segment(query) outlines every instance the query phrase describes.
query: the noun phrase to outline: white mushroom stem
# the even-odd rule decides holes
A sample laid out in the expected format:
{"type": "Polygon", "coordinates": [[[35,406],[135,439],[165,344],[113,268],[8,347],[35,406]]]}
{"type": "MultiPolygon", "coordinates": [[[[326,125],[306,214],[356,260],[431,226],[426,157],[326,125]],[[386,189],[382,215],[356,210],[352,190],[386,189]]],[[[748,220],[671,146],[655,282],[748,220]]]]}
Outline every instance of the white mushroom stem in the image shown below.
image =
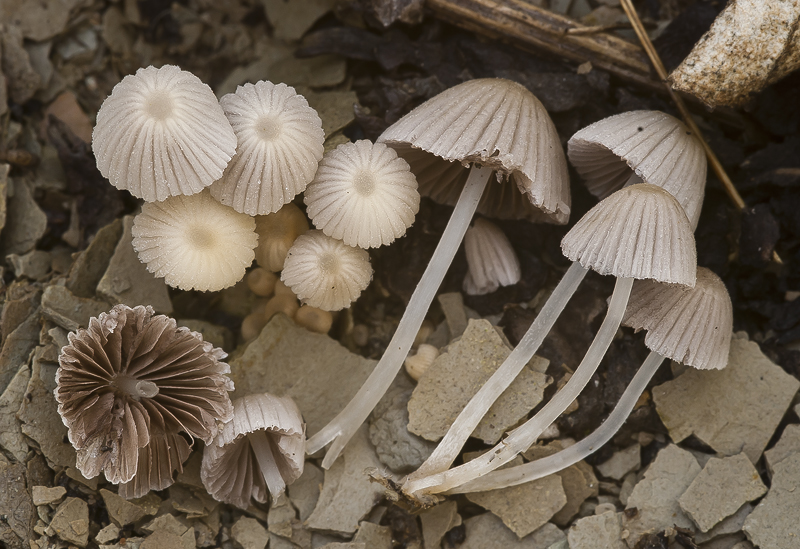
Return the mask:
{"type": "Polygon", "coordinates": [[[307,441],[307,454],[314,454],[328,444],[333,442],[322,463],[322,467],[328,470],[355,432],[365,420],[391,384],[402,366],[434,297],[461,243],[488,181],[493,172],[493,168],[473,166],[452,215],[431,260],[414,292],[395,332],[384,354],[360,390],[341,412],[327,425],[307,441]]]}
{"type": "Polygon", "coordinates": [[[529,448],[549,425],[573,402],[588,383],[606,352],[621,323],[627,304],[633,282],[633,278],[618,278],[610,302],[607,314],[599,330],[581,363],[565,386],[532,418],[512,432],[493,449],[461,466],[422,478],[409,481],[403,486],[403,491],[413,497],[417,497],[444,492],[483,476],[512,460],[515,456],[529,448]]]}
{"type": "Polygon", "coordinates": [[[651,352],[630,383],[612,412],[602,425],[589,435],[577,443],[552,455],[521,465],[493,472],[459,486],[445,493],[449,494],[479,492],[514,486],[545,477],[558,472],[584,459],[608,442],[621,427],[631,412],[646,387],[665,357],[655,352],[651,352]]]}
{"type": "Polygon", "coordinates": [[[249,441],[258,463],[262,474],[273,499],[277,497],[285,490],[286,485],[277,465],[275,459],[266,431],[262,430],[258,430],[247,435],[249,441]]]}
{"type": "Polygon", "coordinates": [[[459,415],[432,454],[419,469],[408,477],[410,481],[447,470],[458,455],[465,442],[492,405],[513,381],[536,352],[588,271],[575,261],[564,275],[533,322],[524,336],[503,363],[473,397],[459,415]]]}

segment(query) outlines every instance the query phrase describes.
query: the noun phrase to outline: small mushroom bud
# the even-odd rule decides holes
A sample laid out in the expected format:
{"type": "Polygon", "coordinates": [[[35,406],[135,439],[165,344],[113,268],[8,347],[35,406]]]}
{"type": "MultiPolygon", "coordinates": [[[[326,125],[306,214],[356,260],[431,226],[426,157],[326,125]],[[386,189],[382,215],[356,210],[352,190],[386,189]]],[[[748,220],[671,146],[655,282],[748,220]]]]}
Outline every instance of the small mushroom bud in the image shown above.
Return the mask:
{"type": "Polygon", "coordinates": [[[433,362],[439,355],[439,351],[435,346],[427,344],[420,344],[415,355],[411,355],[407,357],[404,364],[407,372],[411,378],[417,381],[421,378],[433,362]]]}
{"type": "Polygon", "coordinates": [[[316,333],[327,334],[331,328],[333,323],[333,315],[328,311],[307,305],[303,305],[297,311],[294,318],[296,324],[316,333]]]}
{"type": "Polygon", "coordinates": [[[255,294],[262,297],[270,297],[274,292],[276,284],[279,280],[278,276],[269,270],[260,267],[251,271],[246,278],[248,288],[255,294]]]}
{"type": "Polygon", "coordinates": [[[255,251],[257,263],[262,267],[273,272],[282,271],[288,251],[298,236],[309,230],[309,225],[305,216],[295,204],[289,203],[282,207],[278,212],[263,216],[256,216],[256,232],[259,238],[258,246],[255,251]]]}

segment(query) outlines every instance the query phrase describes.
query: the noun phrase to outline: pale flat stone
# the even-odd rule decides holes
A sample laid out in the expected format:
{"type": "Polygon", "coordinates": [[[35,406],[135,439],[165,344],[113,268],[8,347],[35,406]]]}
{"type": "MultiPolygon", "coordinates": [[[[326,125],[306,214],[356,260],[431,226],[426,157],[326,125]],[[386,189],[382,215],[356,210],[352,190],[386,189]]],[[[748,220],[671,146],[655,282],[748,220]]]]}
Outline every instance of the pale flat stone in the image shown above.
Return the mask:
{"type": "Polygon", "coordinates": [[[504,525],[500,519],[489,512],[463,521],[466,527],[466,539],[459,549],[547,549],[559,542],[566,539],[566,535],[553,524],[547,523],[537,530],[521,539],[504,525]]]}
{"type": "Polygon", "coordinates": [[[323,545],[319,549],[367,549],[367,545],[365,543],[347,542],[334,542],[323,545]]]}
{"type": "Polygon", "coordinates": [[[142,527],[143,530],[153,533],[159,531],[169,532],[178,536],[181,536],[190,528],[178,520],[174,515],[168,513],[159,516],[143,526],[142,527]]]}
{"type": "Polygon", "coordinates": [[[611,511],[597,515],[581,518],[567,531],[567,537],[569,544],[569,549],[626,549],[626,545],[622,538],[621,514],[611,511]]]}
{"type": "Polygon", "coordinates": [[[124,216],[123,221],[123,231],[107,269],[97,285],[97,296],[115,304],[122,303],[131,307],[139,305],[151,305],[157,313],[168,314],[172,312],[172,306],[164,279],[155,277],[139,259],[132,245],[132,234],[133,216],[124,216]]]}
{"type": "Polygon", "coordinates": [[[381,464],[369,440],[366,426],[362,425],[345,448],[341,457],[326,471],[323,487],[316,508],[306,522],[309,528],[340,534],[352,534],[357,530],[359,522],[365,518],[384,493],[380,485],[371,481],[364,471],[374,468],[380,468],[381,464]]]}
{"type": "Polygon", "coordinates": [[[292,503],[297,510],[300,521],[304,521],[310,516],[317,504],[324,479],[324,474],[322,470],[313,463],[306,461],[302,475],[288,487],[288,495],[292,503]]]}
{"type": "Polygon", "coordinates": [[[774,465],[772,483],[768,493],[746,520],[743,528],[749,540],[758,547],[773,549],[797,549],[800,538],[800,453],[795,453],[774,465]]]}
{"type": "Polygon", "coordinates": [[[340,412],[356,393],[373,369],[376,362],[352,353],[327,335],[312,333],[295,325],[289,318],[282,314],[275,315],[258,337],[249,344],[242,354],[230,361],[231,377],[237,389],[230,395],[232,399],[251,393],[263,392],[292,397],[300,409],[307,424],[308,435],[316,433],[340,412]]]}
{"type": "Polygon", "coordinates": [[[352,541],[354,543],[362,543],[367,547],[371,549],[392,549],[392,535],[391,528],[364,521],[360,523],[359,527],[352,541]]]}
{"type": "Polygon", "coordinates": [[[52,487],[42,486],[33,486],[31,492],[34,505],[44,505],[58,502],[66,493],[66,488],[59,486],[52,487]]]}
{"type": "Polygon", "coordinates": [[[194,319],[178,319],[177,325],[189,328],[190,330],[201,334],[203,340],[211,343],[216,347],[229,350],[233,347],[234,338],[232,333],[228,328],[211,323],[206,321],[194,319]]]}
{"type": "Polygon", "coordinates": [[[241,516],[231,528],[231,537],[245,549],[264,549],[269,538],[267,531],[256,519],[241,516]]]}
{"type": "Polygon", "coordinates": [[[677,500],[685,491],[701,470],[692,454],[674,445],[669,445],[661,450],[627,499],[626,509],[636,508],[637,511],[632,518],[624,520],[624,526],[630,533],[627,542],[633,548],[641,536],[646,533],[661,531],[674,525],[693,530],[695,525],[682,511],[677,500]]]}
{"type": "Polygon", "coordinates": [[[98,532],[98,534],[94,537],[95,541],[99,544],[105,544],[117,540],[120,536],[121,529],[113,523],[106,526],[98,532]]]}
{"type": "Polygon", "coordinates": [[[46,215],[36,203],[28,186],[24,180],[18,178],[13,181],[13,196],[10,192],[7,202],[7,213],[5,225],[0,236],[0,249],[4,255],[13,254],[23,254],[31,250],[39,239],[43,236],[47,226],[47,220],[46,215]]]}
{"type": "Polygon", "coordinates": [[[175,534],[165,531],[157,531],[145,538],[139,546],[139,549],[187,549],[181,537],[175,534]]]}
{"type": "Polygon", "coordinates": [[[791,424],[786,426],[780,438],[773,448],[764,452],[765,461],[771,476],[773,468],[784,459],[794,454],[800,453],[800,424],[791,424]]]}
{"type": "Polygon", "coordinates": [[[26,469],[24,463],[9,463],[4,456],[0,454],[0,505],[1,513],[4,517],[0,522],[0,545],[7,544],[10,548],[21,547],[28,547],[27,541],[35,538],[33,529],[35,521],[36,511],[26,487],[26,469]]]}
{"type": "Polygon", "coordinates": [[[268,531],[285,538],[291,538],[293,532],[292,523],[296,521],[296,512],[288,498],[285,494],[281,494],[272,502],[268,513],[267,524],[268,531]]]}
{"type": "Polygon", "coordinates": [[[449,531],[462,523],[462,519],[457,510],[457,502],[450,500],[442,503],[432,508],[422,512],[420,516],[422,527],[422,531],[425,547],[439,548],[443,537],[449,531]]]}
{"type": "Polygon", "coordinates": [[[30,378],[30,371],[27,365],[23,364],[19,368],[16,374],[0,396],[0,446],[8,452],[19,462],[24,462],[28,451],[28,446],[16,415],[22,403],[30,378]]]}
{"type": "Polygon", "coordinates": [[[111,258],[123,232],[122,219],[116,219],[115,221],[99,229],[95,236],[86,249],[78,254],[67,275],[66,286],[75,296],[93,299],[97,285],[108,267],[111,258]]]}
{"type": "Polygon", "coordinates": [[[320,55],[310,58],[300,59],[293,57],[277,61],[268,67],[262,78],[275,82],[282,82],[292,86],[329,87],[337,85],[344,81],[346,74],[346,59],[336,55],[320,55]]]}
{"type": "Polygon", "coordinates": [[[467,327],[468,320],[463,301],[463,295],[459,292],[438,294],[437,299],[445,316],[450,338],[454,339],[462,336],[467,327]]]}
{"type": "MultiPolygon", "coordinates": [[[[30,100],[42,84],[40,76],[32,66],[29,54],[24,47],[24,35],[19,25],[6,23],[5,19],[0,18],[4,23],[3,31],[0,37],[2,56],[2,71],[7,79],[7,92],[10,99],[20,105],[30,100]]],[[[0,7],[0,14],[4,9],[0,7]]]]}
{"type": "Polygon", "coordinates": [[[12,24],[19,25],[25,38],[37,41],[43,41],[53,37],[63,31],[73,11],[90,3],[86,0],[42,0],[35,2],[30,2],[26,0],[6,0],[0,4],[0,20],[12,24]]]}
{"type": "Polygon", "coordinates": [[[722,536],[726,536],[732,534],[740,533],[743,527],[745,521],[754,508],[754,504],[746,503],[738,510],[733,514],[727,517],[718,523],[707,532],[697,532],[694,537],[696,543],[704,543],[722,536]]]}
{"type": "Polygon", "coordinates": [[[42,297],[42,314],[56,324],[69,331],[75,331],[79,328],[86,328],[91,317],[97,317],[101,313],[110,310],[112,306],[108,302],[89,298],[83,298],[75,296],[64,286],[50,285],[45,290],[42,297]]]}
{"type": "Polygon", "coordinates": [[[87,502],[79,498],[67,498],[57,509],[49,526],[59,538],[67,542],[72,543],[80,547],[84,547],[88,544],[89,526],[89,511],[87,502]]]}
{"type": "Polygon", "coordinates": [[[745,503],[761,497],[766,491],[766,487],[761,480],[758,472],[744,453],[725,458],[711,458],[703,469],[695,478],[678,500],[680,507],[698,526],[702,532],[707,532],[720,521],[733,514],[745,503]]]}
{"type": "Polygon", "coordinates": [[[336,91],[316,92],[304,87],[298,87],[297,91],[306,98],[310,106],[316,110],[322,121],[322,127],[325,135],[330,135],[344,128],[354,121],[355,117],[353,109],[354,104],[358,104],[358,97],[354,91],[336,91]]]}
{"type": "MultiPolygon", "coordinates": [[[[409,431],[433,441],[442,438],[460,412],[473,396],[512,351],[489,322],[482,320],[470,320],[461,339],[451,344],[431,365],[419,381],[409,402],[409,431]]],[[[542,369],[528,364],[492,406],[472,434],[488,444],[495,444],[509,427],[513,426],[542,400],[543,392],[552,379],[536,370],[542,369]]],[[[534,357],[531,362],[546,362],[546,358],[534,357]]]]}
{"type": "Polygon", "coordinates": [[[641,466],[641,446],[637,443],[622,450],[614,453],[610,459],[596,467],[600,474],[605,477],[620,480],[626,476],[629,472],[638,470],[641,466]]]}
{"type": "Polygon", "coordinates": [[[752,463],[757,461],[791,403],[800,384],[798,380],[770,361],[760,350],[758,344],[738,337],[732,340],[728,366],[721,370],[700,370],[690,369],[676,379],[654,388],[652,392],[658,413],[669,430],[671,439],[678,443],[693,433],[721,455],[734,455],[744,451],[752,463]]]}
{"type": "Polygon", "coordinates": [[[117,526],[122,527],[135,522],[146,516],[148,513],[143,507],[125,499],[115,493],[102,488],[99,492],[105,503],[110,518],[117,526]]]}
{"type": "Polygon", "coordinates": [[[51,261],[51,253],[40,250],[33,250],[25,254],[21,255],[15,254],[8,255],[6,259],[14,271],[15,277],[25,277],[32,280],[37,280],[44,277],[50,271],[51,261]]]}
{"type": "Polygon", "coordinates": [[[290,40],[296,40],[302,37],[309,28],[321,17],[335,6],[336,0],[294,0],[288,3],[281,0],[261,0],[269,20],[275,30],[275,37],[290,40]]]}

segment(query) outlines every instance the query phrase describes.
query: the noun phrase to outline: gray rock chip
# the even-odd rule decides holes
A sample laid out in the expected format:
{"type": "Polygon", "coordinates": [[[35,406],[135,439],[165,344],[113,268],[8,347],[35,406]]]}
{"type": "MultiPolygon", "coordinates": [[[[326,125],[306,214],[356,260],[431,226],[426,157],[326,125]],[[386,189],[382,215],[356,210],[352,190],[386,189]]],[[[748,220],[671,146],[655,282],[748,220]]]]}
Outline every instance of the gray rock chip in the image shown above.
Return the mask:
{"type": "Polygon", "coordinates": [[[367,547],[371,549],[392,549],[392,535],[391,528],[364,521],[360,523],[358,530],[352,541],[354,543],[362,543],[367,547]]]}
{"type": "Polygon", "coordinates": [[[37,280],[44,277],[50,270],[51,262],[52,258],[50,253],[40,250],[33,250],[24,255],[12,254],[6,258],[14,271],[15,277],[25,277],[32,280],[37,280]]]}
{"type": "Polygon", "coordinates": [[[241,516],[231,528],[231,535],[233,539],[245,549],[264,549],[267,545],[268,538],[267,530],[255,519],[241,516]]]}
{"type": "Polygon", "coordinates": [[[334,543],[329,543],[322,546],[318,549],[367,549],[368,546],[362,542],[357,543],[355,542],[332,542],[334,543]]]}
{"type": "Polygon", "coordinates": [[[67,498],[57,509],[49,526],[48,530],[52,530],[59,538],[69,543],[75,544],[79,547],[84,547],[88,544],[89,528],[89,511],[87,502],[79,498],[67,498]]]}
{"type": "Polygon", "coordinates": [[[189,328],[190,330],[201,334],[204,340],[209,342],[216,347],[221,348],[227,351],[231,350],[233,346],[234,337],[232,333],[228,328],[211,323],[206,321],[194,319],[178,319],[177,325],[189,328]]]}
{"type": "Polygon", "coordinates": [[[800,424],[791,424],[786,426],[780,438],[773,448],[764,452],[765,460],[771,477],[772,476],[774,467],[784,459],[792,455],[800,452],[800,424]]]}
{"type": "Polygon", "coordinates": [[[640,481],[636,485],[627,500],[627,509],[637,509],[632,518],[624,520],[624,527],[629,531],[628,544],[633,548],[643,534],[661,531],[674,525],[693,530],[694,525],[681,509],[677,501],[699,473],[701,469],[694,457],[688,452],[674,445],[669,445],[661,450],[640,481]]]}
{"type": "Polygon", "coordinates": [[[753,464],[757,461],[791,403],[800,385],[799,381],[769,360],[760,350],[758,344],[739,337],[732,339],[728,366],[721,370],[700,370],[690,369],[676,379],[654,388],[652,394],[660,417],[669,430],[672,441],[679,442],[693,434],[722,455],[734,455],[744,451],[753,464]]]}
{"type": "Polygon", "coordinates": [[[457,292],[444,293],[437,296],[437,300],[442,308],[448,328],[450,338],[454,339],[462,336],[467,327],[468,319],[464,305],[462,293],[457,292]]]}
{"type": "Polygon", "coordinates": [[[298,87],[297,91],[307,99],[309,105],[317,111],[322,121],[322,127],[325,135],[331,135],[352,123],[355,118],[353,106],[359,103],[356,93],[352,91],[337,91],[315,92],[305,87],[298,87]]]}
{"type": "Polygon", "coordinates": [[[626,545],[622,538],[622,527],[621,514],[611,511],[597,515],[581,518],[567,531],[567,537],[570,549],[626,549],[626,545]]]}
{"type": "Polygon", "coordinates": [[[566,535],[553,524],[547,523],[537,530],[521,539],[504,525],[500,519],[489,512],[466,520],[464,523],[466,527],[466,539],[459,549],[547,549],[559,542],[566,539],[566,535]]]}
{"type": "MultiPolygon", "coordinates": [[[[18,303],[7,302],[3,310],[3,334],[5,338],[0,355],[0,387],[6,388],[21,366],[28,364],[31,353],[38,343],[41,326],[41,316],[38,310],[27,311],[26,308],[17,312],[21,314],[13,314],[10,310],[23,305],[18,303]]],[[[38,306],[38,297],[36,302],[38,306]]]]}
{"type": "Polygon", "coordinates": [[[52,487],[42,486],[32,486],[32,497],[34,505],[44,505],[58,502],[66,493],[66,488],[59,486],[52,487]]]}
{"type": "Polygon", "coordinates": [[[381,464],[368,438],[367,428],[364,424],[356,433],[345,448],[342,455],[325,474],[324,484],[316,507],[306,522],[311,529],[345,535],[354,533],[358,528],[359,522],[366,517],[372,508],[383,496],[383,488],[370,480],[365,471],[370,469],[379,468],[381,464]]]}
{"type": "Polygon", "coordinates": [[[28,451],[28,447],[17,417],[17,413],[22,403],[30,378],[30,371],[27,365],[23,363],[0,397],[0,446],[14,457],[18,462],[24,462],[28,451]]]}
{"type": "Polygon", "coordinates": [[[0,454],[0,505],[2,510],[3,520],[0,520],[0,544],[5,544],[12,549],[29,548],[28,540],[35,538],[33,529],[36,513],[33,503],[26,487],[25,465],[21,463],[11,464],[0,454]]]}
{"type": "Polygon", "coordinates": [[[767,490],[755,468],[744,453],[724,458],[711,458],[703,469],[695,478],[678,500],[680,507],[695,522],[702,532],[707,532],[714,526],[727,517],[733,514],[746,503],[762,496],[767,490]]]}
{"type": "Polygon", "coordinates": [[[101,313],[110,310],[112,306],[107,302],[89,298],[75,297],[65,286],[51,285],[45,289],[42,298],[42,314],[57,325],[69,331],[75,331],[79,328],[86,328],[91,317],[97,317],[101,313]]]}
{"type": "Polygon", "coordinates": [[[288,487],[288,495],[293,505],[297,509],[300,521],[304,521],[310,516],[317,504],[324,479],[324,472],[313,463],[306,461],[302,475],[288,487]]]}
{"type": "Polygon", "coordinates": [[[21,27],[10,23],[4,24],[2,36],[2,70],[7,79],[8,96],[11,100],[21,105],[30,100],[42,84],[41,78],[31,65],[30,57],[24,47],[23,42],[24,37],[21,27]]]}
{"type": "Polygon", "coordinates": [[[623,450],[615,452],[611,458],[605,462],[597,466],[597,470],[602,476],[619,480],[625,477],[629,472],[638,470],[641,466],[641,446],[637,443],[623,450]]]}
{"type": "Polygon", "coordinates": [[[78,254],[67,275],[65,286],[77,297],[93,298],[95,294],[97,286],[108,267],[109,263],[123,232],[123,224],[121,219],[116,219],[115,221],[101,228],[86,249],[78,254]]]}
{"type": "Polygon", "coordinates": [[[281,396],[287,395],[293,398],[300,409],[307,424],[307,432],[312,435],[323,427],[340,412],[356,393],[373,369],[376,362],[352,353],[327,335],[313,333],[297,326],[284,314],[275,315],[258,337],[250,343],[240,355],[230,360],[231,372],[230,376],[237,389],[231,395],[231,400],[250,393],[268,392],[281,396]]]}
{"type": "MultiPolygon", "coordinates": [[[[0,163],[0,232],[5,225],[7,217],[7,204],[9,188],[9,180],[8,175],[10,171],[10,165],[6,163],[0,163]]],[[[6,98],[6,91],[4,86],[5,82],[4,76],[0,70],[0,99],[6,98]]],[[[0,105],[0,114],[4,114],[7,109],[7,102],[3,101],[0,105]]]]}
{"type": "Polygon", "coordinates": [[[745,521],[754,508],[754,504],[746,503],[738,510],[733,514],[722,520],[707,532],[699,532],[695,534],[694,539],[697,543],[704,543],[722,536],[726,536],[732,534],[741,533],[745,521]]]}
{"type": "Polygon", "coordinates": [[[122,527],[135,522],[144,517],[148,514],[147,510],[141,506],[133,502],[126,500],[117,494],[102,488],[99,492],[105,503],[110,518],[117,526],[122,527]]]}
{"type": "Polygon", "coordinates": [[[795,453],[774,465],[772,483],[768,493],[746,520],[743,528],[749,540],[758,547],[774,549],[797,549],[800,538],[800,453],[795,453]]]}
{"type": "MultiPolygon", "coordinates": [[[[500,366],[512,350],[487,320],[470,320],[461,339],[451,344],[431,365],[419,381],[409,402],[409,431],[429,440],[437,440],[443,437],[460,412],[472,397],[500,366]]],[[[505,430],[514,425],[542,400],[544,390],[552,380],[541,372],[546,368],[547,360],[535,356],[492,406],[473,432],[473,436],[493,445],[499,440],[505,430]]]]}
{"type": "Polygon", "coordinates": [[[44,41],[62,32],[70,18],[72,11],[89,4],[88,0],[42,0],[35,2],[29,2],[22,0],[13,0],[0,4],[0,18],[10,24],[19,25],[25,38],[37,41],[44,41]]]}
{"type": "Polygon", "coordinates": [[[121,530],[119,527],[112,523],[106,526],[100,530],[94,538],[95,541],[99,544],[106,544],[115,540],[119,539],[121,530]]]}
{"type": "Polygon", "coordinates": [[[449,531],[462,523],[462,519],[457,510],[457,502],[452,501],[446,501],[432,508],[422,512],[420,516],[422,527],[423,540],[425,547],[430,547],[437,548],[441,546],[441,541],[445,534],[449,531]]]}
{"type": "Polygon", "coordinates": [[[132,246],[132,234],[133,216],[124,216],[123,221],[123,231],[107,268],[99,282],[96,289],[98,296],[114,304],[122,303],[131,307],[139,305],[151,305],[157,313],[168,314],[173,311],[166,284],[162,278],[156,278],[139,259],[137,254],[132,246]]]}
{"type": "Polygon", "coordinates": [[[261,0],[268,18],[275,29],[275,37],[288,40],[299,40],[311,28],[316,21],[336,5],[335,0],[301,0],[290,3],[286,3],[281,0],[261,0]]]}
{"type": "MultiPolygon", "coordinates": [[[[13,195],[9,192],[6,222],[0,235],[0,249],[4,255],[13,254],[24,254],[31,250],[39,239],[43,236],[47,226],[47,220],[46,215],[34,200],[31,191],[24,180],[17,178],[13,183],[13,195]]],[[[9,179],[9,191],[11,186],[11,179],[9,179]]]]}

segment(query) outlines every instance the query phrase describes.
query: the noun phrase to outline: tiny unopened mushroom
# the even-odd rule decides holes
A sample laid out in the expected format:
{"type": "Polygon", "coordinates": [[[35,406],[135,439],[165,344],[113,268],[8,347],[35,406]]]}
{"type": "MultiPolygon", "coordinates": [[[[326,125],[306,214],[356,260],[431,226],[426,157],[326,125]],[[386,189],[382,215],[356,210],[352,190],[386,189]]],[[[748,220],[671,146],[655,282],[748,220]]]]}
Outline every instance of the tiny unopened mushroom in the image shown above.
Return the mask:
{"type": "Polygon", "coordinates": [[[333,316],[331,312],[307,305],[303,305],[297,311],[294,316],[295,323],[300,326],[317,333],[327,334],[330,330],[333,324],[333,316]]]}
{"type": "Polygon", "coordinates": [[[77,450],[77,467],[86,478],[92,478],[103,472],[108,481],[116,484],[129,483],[121,492],[124,497],[139,497],[151,489],[162,489],[172,484],[172,472],[182,470],[182,462],[188,457],[190,445],[181,432],[200,438],[208,443],[217,435],[219,423],[230,420],[234,411],[227,393],[234,387],[227,375],[231,370],[222,360],[226,354],[202,339],[201,335],[184,327],[178,328],[175,320],[163,315],[155,315],[152,308],[140,306],[133,308],[121,304],[89,320],[88,328],[68,334],[69,345],[62,348],[56,378],[55,398],[70,441],[77,450]]]}
{"type": "Polygon", "coordinates": [[[206,191],[190,196],[174,196],[162,202],[145,203],[140,214],[134,218],[132,231],[134,248],[149,271],[159,277],[164,277],[167,284],[185,290],[217,291],[232,285],[241,280],[253,260],[258,237],[255,232],[255,222],[251,217],[237,212],[213,199],[206,191]]]}
{"type": "Polygon", "coordinates": [[[325,155],[313,180],[306,190],[304,197],[308,214],[315,226],[329,236],[341,240],[346,244],[366,248],[387,245],[403,235],[412,224],[418,211],[420,198],[417,189],[417,182],[406,161],[398,157],[396,152],[385,145],[365,140],[360,140],[353,143],[344,143],[325,155]]]}
{"type": "Polygon", "coordinates": [[[257,264],[273,272],[278,272],[282,270],[289,249],[299,235],[303,234],[309,230],[309,225],[306,217],[300,209],[290,202],[284,206],[277,212],[267,215],[256,217],[256,232],[259,238],[259,242],[255,252],[257,264]]]}
{"type": "Polygon", "coordinates": [[[255,295],[263,297],[270,297],[274,292],[276,283],[278,282],[279,278],[275,273],[264,268],[258,267],[249,272],[246,277],[246,280],[248,287],[255,295]]]}
{"type": "Polygon", "coordinates": [[[279,397],[266,393],[248,395],[233,401],[234,412],[232,420],[223,426],[215,440],[205,447],[200,472],[202,482],[208,491],[215,499],[247,510],[252,500],[262,503],[266,502],[268,490],[273,499],[279,496],[285,488],[302,474],[305,456],[305,427],[299,409],[290,397],[279,397]]]}
{"type": "Polygon", "coordinates": [[[303,303],[328,311],[340,310],[351,305],[369,284],[372,278],[372,270],[368,254],[365,250],[347,245],[340,241],[327,236],[319,230],[312,230],[297,238],[289,252],[280,278],[303,303]]]}
{"type": "Polygon", "coordinates": [[[431,344],[419,344],[416,354],[408,356],[404,363],[406,371],[413,380],[418,381],[427,370],[433,362],[439,355],[439,349],[431,344]]]}
{"type": "Polygon", "coordinates": [[[147,201],[161,201],[171,196],[196,194],[221,177],[236,149],[236,137],[212,90],[193,74],[172,65],[165,65],[158,69],[152,66],[137,70],[136,75],[129,75],[116,85],[99,110],[92,138],[92,146],[100,172],[115,186],[147,201]]]}
{"type": "Polygon", "coordinates": [[[282,83],[276,84],[266,81],[260,81],[255,84],[250,83],[238,87],[235,93],[222,96],[220,103],[238,139],[236,154],[220,180],[211,185],[210,192],[216,199],[242,213],[260,215],[276,212],[304,189],[314,176],[323,153],[324,134],[321,121],[317,113],[295,89],[282,83]]]}
{"type": "Polygon", "coordinates": [[[300,306],[297,297],[293,294],[277,294],[268,300],[264,308],[264,317],[267,322],[276,314],[282,313],[291,318],[293,318],[297,312],[300,306]]]}
{"type": "Polygon", "coordinates": [[[499,227],[485,219],[479,217],[466,232],[464,242],[468,267],[468,271],[463,283],[463,290],[470,295],[482,295],[493,292],[501,286],[508,286],[518,283],[521,277],[521,269],[519,260],[509,240],[499,227]]]}

